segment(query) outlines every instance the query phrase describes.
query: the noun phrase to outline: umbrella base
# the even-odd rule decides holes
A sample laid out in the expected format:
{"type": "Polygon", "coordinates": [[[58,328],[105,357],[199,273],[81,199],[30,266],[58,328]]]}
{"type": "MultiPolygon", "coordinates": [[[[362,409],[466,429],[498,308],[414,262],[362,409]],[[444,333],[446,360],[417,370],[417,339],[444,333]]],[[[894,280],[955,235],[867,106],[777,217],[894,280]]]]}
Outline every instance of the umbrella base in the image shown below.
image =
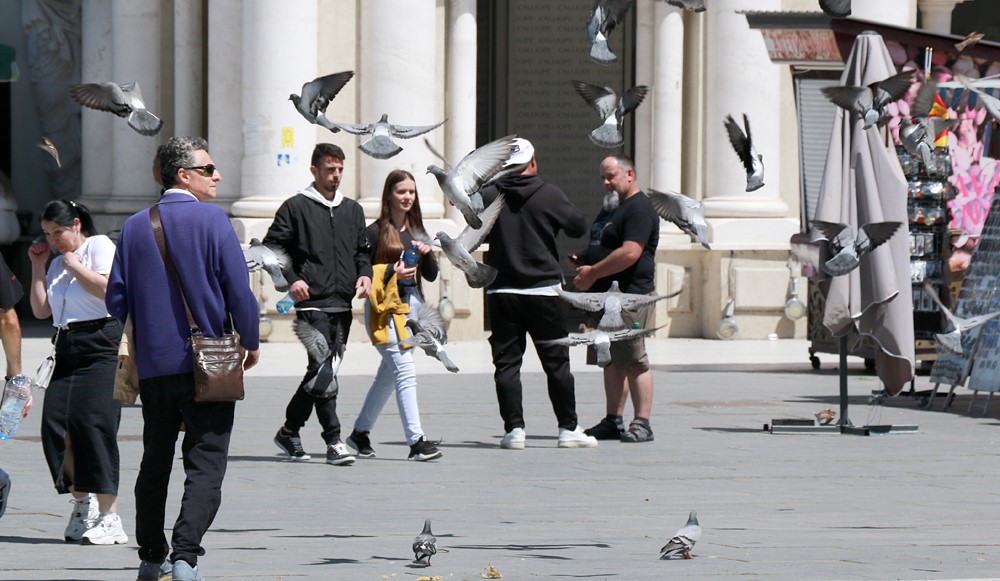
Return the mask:
{"type": "Polygon", "coordinates": [[[764,430],[774,434],[835,434],[867,436],[893,434],[918,433],[918,425],[912,424],[886,425],[866,425],[862,426],[848,425],[818,425],[813,420],[793,419],[772,419],[770,424],[764,424],[764,430]]]}

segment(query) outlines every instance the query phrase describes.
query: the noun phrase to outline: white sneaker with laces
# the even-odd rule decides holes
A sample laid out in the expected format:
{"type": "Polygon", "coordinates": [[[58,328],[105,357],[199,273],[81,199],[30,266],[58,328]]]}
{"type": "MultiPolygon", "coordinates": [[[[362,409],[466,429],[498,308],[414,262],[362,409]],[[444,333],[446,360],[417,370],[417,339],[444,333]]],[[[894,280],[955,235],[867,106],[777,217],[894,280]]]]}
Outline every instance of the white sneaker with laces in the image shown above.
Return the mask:
{"type": "Polygon", "coordinates": [[[114,513],[105,513],[100,518],[97,524],[84,533],[82,537],[82,544],[87,545],[103,545],[128,544],[128,535],[124,532],[122,523],[118,514],[114,513]]]}
{"type": "Polygon", "coordinates": [[[598,446],[598,442],[595,437],[587,435],[581,427],[577,426],[575,430],[571,430],[561,429],[558,438],[558,448],[592,448],[598,446]]]}
{"type": "Polygon", "coordinates": [[[526,434],[523,428],[513,428],[512,430],[504,435],[499,446],[503,449],[520,450],[525,449],[526,434]]]}
{"type": "Polygon", "coordinates": [[[74,499],[69,500],[73,507],[73,511],[64,532],[65,541],[70,542],[79,542],[85,532],[94,526],[99,519],[100,514],[96,497],[91,493],[84,501],[78,501],[74,499]]]}

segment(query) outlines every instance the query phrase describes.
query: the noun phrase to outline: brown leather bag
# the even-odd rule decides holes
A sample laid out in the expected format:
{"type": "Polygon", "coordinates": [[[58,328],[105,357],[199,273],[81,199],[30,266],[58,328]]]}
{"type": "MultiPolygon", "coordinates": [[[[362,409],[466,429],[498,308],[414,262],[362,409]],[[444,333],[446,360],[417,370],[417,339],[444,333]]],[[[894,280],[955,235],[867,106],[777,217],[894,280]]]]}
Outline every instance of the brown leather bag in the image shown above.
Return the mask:
{"type": "MultiPolygon", "coordinates": [[[[239,342],[239,335],[233,330],[224,332],[222,337],[207,337],[200,330],[194,320],[180,284],[176,269],[167,249],[164,233],[160,219],[158,206],[153,206],[150,210],[150,218],[158,247],[167,269],[177,287],[182,299],[191,332],[191,342],[196,402],[230,402],[244,399],[243,356],[239,342]]],[[[230,327],[232,327],[232,319],[230,314],[230,327]]]]}

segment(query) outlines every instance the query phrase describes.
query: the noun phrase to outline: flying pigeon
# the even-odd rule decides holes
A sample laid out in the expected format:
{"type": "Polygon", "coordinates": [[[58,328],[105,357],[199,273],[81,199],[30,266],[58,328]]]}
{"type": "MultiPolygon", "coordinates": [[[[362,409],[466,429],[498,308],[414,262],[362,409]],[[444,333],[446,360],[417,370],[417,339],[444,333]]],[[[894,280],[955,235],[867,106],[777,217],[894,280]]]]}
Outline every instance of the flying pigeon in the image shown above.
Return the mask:
{"type": "Polygon", "coordinates": [[[955,47],[958,52],[961,52],[967,48],[976,44],[984,38],[984,34],[973,31],[968,34],[963,40],[955,44],[955,47]]]}
{"type": "Polygon", "coordinates": [[[249,246],[244,252],[246,263],[249,271],[254,272],[263,268],[270,276],[277,292],[287,292],[290,286],[283,274],[282,269],[290,265],[292,260],[281,248],[273,248],[263,245],[259,239],[252,238],[249,246]]]}
{"type": "Polygon", "coordinates": [[[138,83],[134,82],[120,85],[112,82],[103,83],[92,83],[78,84],[71,87],[70,94],[77,102],[86,107],[98,110],[110,112],[127,119],[129,126],[142,135],[151,136],[159,132],[164,122],[146,109],[138,83]]]}
{"type": "Polygon", "coordinates": [[[42,142],[36,145],[50,154],[54,158],[57,168],[61,168],[61,163],[59,153],[57,149],[51,140],[47,137],[42,137],[42,142]]]}
{"type": "Polygon", "coordinates": [[[576,308],[592,312],[604,311],[597,329],[608,331],[624,329],[626,326],[621,316],[621,310],[635,310],[642,306],[656,302],[660,300],[677,296],[682,290],[663,296],[643,294],[621,293],[618,281],[613,281],[609,290],[603,293],[587,292],[569,292],[557,287],[557,294],[576,308]]]}
{"type": "MultiPolygon", "coordinates": [[[[520,174],[530,164],[526,163],[514,163],[508,159],[503,165],[503,169],[498,172],[494,176],[484,183],[478,192],[481,200],[481,190],[486,187],[510,175],[520,174]]],[[[446,169],[450,171],[455,165],[434,147],[432,143],[426,138],[424,138],[425,145],[430,152],[441,160],[445,165],[446,169]]],[[[515,143],[515,149],[512,155],[518,151],[518,145],[515,143]]]]}
{"type": "Polygon", "coordinates": [[[590,138],[596,145],[607,148],[613,148],[621,146],[625,141],[621,131],[625,115],[636,109],[643,100],[649,88],[644,85],[635,86],[625,91],[620,99],[613,89],[573,80],[572,82],[577,92],[591,107],[595,109],[604,123],[590,133],[590,138]]]}
{"type": "Polygon", "coordinates": [[[745,133],[730,115],[726,116],[724,122],[730,142],[743,164],[746,171],[746,192],[752,192],[764,186],[763,178],[764,172],[762,157],[756,150],[753,144],[748,117],[744,112],[743,118],[745,133]]]}
{"type": "Polygon", "coordinates": [[[464,272],[469,286],[473,288],[481,288],[487,286],[496,278],[498,271],[493,267],[476,261],[471,255],[481,244],[495,223],[504,204],[504,194],[500,194],[483,212],[481,216],[481,225],[478,229],[467,225],[454,240],[445,232],[438,232],[434,238],[440,242],[434,243],[426,239],[426,234],[414,231],[413,236],[418,239],[425,238],[421,241],[439,246],[451,263],[464,272]]]}
{"type": "Polygon", "coordinates": [[[328,399],[337,395],[339,391],[339,385],[337,376],[342,360],[343,351],[342,347],[335,350],[331,349],[324,335],[315,327],[303,320],[297,318],[293,323],[293,331],[303,344],[312,361],[321,361],[320,365],[313,377],[300,387],[305,391],[320,399],[328,399]]]}
{"type": "Polygon", "coordinates": [[[1000,311],[995,311],[991,313],[965,318],[959,317],[943,305],[936,290],[925,281],[924,286],[925,291],[944,313],[952,328],[950,332],[935,335],[939,347],[944,351],[953,355],[963,355],[962,340],[962,333],[976,328],[1000,316],[1000,311]]]}
{"type": "Polygon", "coordinates": [[[290,94],[289,98],[295,106],[297,111],[310,123],[322,125],[336,134],[340,129],[326,119],[325,112],[329,104],[346,84],[354,75],[354,71],[345,71],[317,78],[302,85],[301,95],[290,94]]]}
{"type": "Polygon", "coordinates": [[[456,373],[460,370],[452,361],[445,351],[444,346],[447,342],[447,336],[445,330],[445,321],[436,307],[423,303],[417,313],[416,318],[407,320],[406,325],[411,333],[411,337],[397,342],[398,345],[407,345],[419,347],[429,356],[433,357],[442,362],[448,371],[456,373]]]}
{"type": "Polygon", "coordinates": [[[686,559],[692,559],[691,550],[696,543],[700,540],[702,532],[698,522],[696,512],[691,511],[686,525],[680,528],[670,540],[660,550],[661,554],[660,559],[670,559],[675,556],[681,555],[686,559]]]}
{"type": "Polygon", "coordinates": [[[828,15],[835,18],[845,18],[851,15],[851,0],[819,0],[819,5],[822,11],[828,15]]]}
{"type": "Polygon", "coordinates": [[[666,0],[668,4],[677,7],[687,10],[692,10],[695,12],[704,12],[706,8],[705,4],[706,0],[666,0]]]}
{"type": "Polygon", "coordinates": [[[617,57],[610,49],[608,45],[608,36],[615,27],[622,23],[626,14],[633,2],[632,0],[597,0],[594,5],[587,21],[587,27],[588,39],[591,45],[590,56],[591,60],[600,64],[611,64],[617,62],[617,57]]]}
{"type": "Polygon", "coordinates": [[[992,118],[1000,124],[1000,99],[992,96],[980,90],[964,75],[955,75],[960,83],[968,90],[977,94],[978,102],[982,104],[992,118]]]}
{"type": "Polygon", "coordinates": [[[427,171],[435,176],[446,198],[460,210],[468,225],[475,229],[482,227],[482,220],[477,215],[484,210],[482,196],[478,193],[485,184],[504,168],[505,164],[516,149],[515,136],[510,135],[491,142],[469,153],[448,172],[435,165],[428,166],[427,171]]]}
{"type": "Polygon", "coordinates": [[[539,345],[564,345],[568,346],[585,345],[594,345],[597,365],[602,368],[607,367],[611,362],[610,344],[613,342],[637,339],[653,333],[660,328],[645,329],[629,328],[614,330],[606,330],[599,328],[577,333],[570,333],[565,337],[557,339],[538,341],[539,345]]]}
{"type": "Polygon", "coordinates": [[[414,559],[413,563],[421,566],[428,567],[431,565],[430,558],[437,553],[436,539],[431,530],[431,521],[426,518],[422,532],[415,538],[412,545],[412,549],[414,553],[414,559]]]}
{"type": "Polygon", "coordinates": [[[937,136],[957,125],[959,120],[936,117],[930,117],[937,93],[938,87],[937,82],[930,78],[922,85],[911,109],[912,119],[902,118],[899,132],[900,140],[907,151],[913,155],[921,158],[928,174],[933,176],[936,166],[932,156],[937,136]]]}
{"type": "Polygon", "coordinates": [[[649,189],[645,191],[651,203],[658,216],[674,224],[707,249],[711,249],[708,240],[708,232],[704,214],[704,203],[673,192],[662,192],[649,189]]]}
{"type": "Polygon", "coordinates": [[[821,265],[821,269],[830,276],[838,276],[846,274],[858,267],[861,258],[889,240],[901,225],[901,223],[892,221],[872,223],[861,226],[859,233],[855,236],[853,229],[845,224],[837,224],[813,219],[812,225],[821,233],[823,237],[831,246],[834,256],[821,265]]]}
{"type": "Polygon", "coordinates": [[[826,87],[822,89],[823,94],[832,102],[847,111],[856,113],[864,119],[864,129],[868,129],[878,122],[881,126],[886,115],[885,109],[887,105],[900,99],[905,95],[914,81],[914,71],[905,71],[879,81],[874,82],[865,87],[853,86],[836,86],[826,87]]]}
{"type": "Polygon", "coordinates": [[[389,159],[402,151],[401,147],[393,141],[392,137],[407,139],[424,134],[442,125],[445,120],[433,125],[423,126],[407,126],[390,124],[387,119],[387,114],[382,114],[380,120],[374,123],[366,124],[346,124],[330,122],[333,126],[355,135],[361,135],[372,134],[371,138],[359,145],[359,149],[366,154],[376,159],[389,159]]]}

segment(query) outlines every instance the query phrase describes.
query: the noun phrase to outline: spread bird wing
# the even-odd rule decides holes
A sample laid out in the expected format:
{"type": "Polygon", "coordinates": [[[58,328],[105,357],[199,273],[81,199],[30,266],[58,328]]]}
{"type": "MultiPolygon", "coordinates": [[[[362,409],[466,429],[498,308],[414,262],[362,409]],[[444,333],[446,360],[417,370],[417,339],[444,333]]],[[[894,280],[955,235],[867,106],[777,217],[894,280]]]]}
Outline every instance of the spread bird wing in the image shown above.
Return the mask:
{"type": "Polygon", "coordinates": [[[667,4],[677,7],[698,12],[704,12],[706,9],[705,4],[705,0],[667,0],[667,4]]]}
{"type": "Polygon", "coordinates": [[[911,69],[889,77],[881,81],[877,82],[877,95],[875,98],[875,104],[880,107],[883,105],[896,101],[904,97],[914,82],[914,73],[911,69]]]}
{"type": "Polygon", "coordinates": [[[851,0],[819,0],[819,5],[823,12],[832,17],[837,18],[845,18],[851,15],[851,0]]]}
{"type": "Polygon", "coordinates": [[[871,91],[867,87],[847,86],[832,86],[822,88],[821,91],[827,99],[836,105],[846,110],[861,114],[871,103],[871,91]]]}
{"type": "Polygon", "coordinates": [[[435,148],[427,138],[424,138],[423,142],[427,148],[432,154],[440,159],[445,165],[447,170],[451,170],[455,165],[449,160],[435,148]]]}
{"type": "Polygon", "coordinates": [[[1000,311],[994,311],[994,312],[982,315],[973,316],[965,319],[962,328],[963,331],[975,328],[984,324],[1000,316],[1000,311]]]}
{"type": "Polygon", "coordinates": [[[103,83],[89,83],[73,85],[70,90],[71,96],[82,105],[93,109],[115,113],[120,116],[125,116],[129,108],[127,98],[121,86],[112,82],[103,83]]]}
{"type": "Polygon", "coordinates": [[[330,355],[331,350],[324,335],[318,329],[302,319],[296,319],[293,323],[293,330],[295,334],[303,344],[306,350],[314,360],[323,361],[330,355]]]}
{"type": "Polygon", "coordinates": [[[447,344],[447,337],[445,329],[446,324],[437,306],[427,303],[423,303],[417,313],[417,319],[408,322],[416,323],[420,330],[427,333],[442,344],[447,344]]]}
{"type": "Polygon", "coordinates": [[[704,206],[702,202],[677,193],[668,191],[664,192],[648,189],[647,195],[654,209],[658,216],[686,230],[690,227],[690,222],[694,219],[699,218],[704,219],[704,206]]]}
{"type": "Polygon", "coordinates": [[[926,281],[924,283],[924,290],[944,314],[946,318],[956,330],[961,328],[962,320],[956,316],[953,312],[944,305],[941,300],[936,289],[926,281]]]}
{"type": "Polygon", "coordinates": [[[591,107],[595,109],[602,119],[605,119],[615,112],[618,105],[618,98],[616,93],[609,87],[603,87],[575,80],[572,83],[577,92],[591,107]]]}
{"type": "Polygon", "coordinates": [[[931,79],[925,82],[920,88],[911,108],[911,118],[924,118],[928,117],[934,104],[938,89],[938,85],[935,80],[931,79]]]}
{"type": "Polygon", "coordinates": [[[847,224],[840,224],[817,220],[813,220],[812,225],[815,230],[819,231],[822,236],[828,241],[833,241],[839,238],[841,233],[847,228],[847,224]]]}
{"type": "Polygon", "coordinates": [[[409,230],[412,238],[437,249],[440,250],[442,245],[436,240],[431,238],[425,231],[415,228],[409,230]]]}
{"type": "Polygon", "coordinates": [[[661,327],[642,329],[632,328],[628,328],[610,331],[606,332],[612,342],[636,339],[642,337],[652,334],[663,327],[661,327]]]}
{"type": "Polygon", "coordinates": [[[491,230],[504,206],[504,202],[505,194],[500,194],[479,216],[482,221],[482,225],[478,228],[473,228],[470,224],[465,227],[456,239],[469,253],[474,252],[486,238],[491,230]]]}
{"type": "MultiPolygon", "coordinates": [[[[744,133],[738,124],[731,115],[727,115],[724,120],[724,124],[726,128],[730,142],[743,164],[748,173],[753,173],[753,159],[751,151],[751,142],[748,133],[744,133]]],[[[749,131],[748,120],[744,114],[744,119],[747,123],[747,130],[749,131]]]]}
{"type": "Polygon", "coordinates": [[[406,139],[412,138],[429,132],[439,127],[444,124],[446,120],[444,120],[436,124],[424,126],[413,126],[391,125],[391,134],[395,137],[406,139]]]}
{"type": "Polygon", "coordinates": [[[571,292],[566,291],[557,286],[556,290],[559,296],[576,308],[591,312],[597,312],[604,309],[604,304],[607,293],[571,292]]]}
{"type": "Polygon", "coordinates": [[[355,135],[364,135],[372,133],[374,130],[374,124],[348,124],[331,121],[327,119],[328,122],[331,126],[355,135]]]}
{"type": "Polygon", "coordinates": [[[309,108],[313,115],[324,112],[329,104],[354,75],[354,71],[345,71],[320,77],[304,84],[301,91],[301,99],[309,108]]]}
{"type": "Polygon", "coordinates": [[[61,168],[61,163],[60,156],[58,150],[52,141],[47,137],[43,137],[41,143],[37,144],[38,147],[44,150],[50,154],[54,159],[57,165],[57,168],[61,168]]]}
{"type": "Polygon", "coordinates": [[[593,9],[601,8],[603,17],[600,24],[600,30],[606,37],[619,24],[623,21],[625,15],[632,4],[633,0],[598,0],[593,9]]]}
{"type": "Polygon", "coordinates": [[[515,135],[509,135],[484,145],[467,154],[454,168],[449,176],[458,189],[468,194],[478,191],[484,183],[490,179],[501,170],[516,148],[515,135]]]}
{"type": "Polygon", "coordinates": [[[622,293],[619,298],[622,310],[634,310],[642,306],[678,296],[683,290],[683,288],[668,294],[662,295],[651,295],[627,293],[622,293]]]}
{"type": "Polygon", "coordinates": [[[636,109],[641,103],[648,92],[648,86],[642,85],[630,88],[624,92],[616,110],[617,114],[619,118],[636,109]]]}
{"type": "Polygon", "coordinates": [[[543,345],[564,345],[569,346],[584,345],[588,345],[593,343],[596,335],[594,331],[583,333],[570,333],[565,337],[556,339],[537,341],[538,344],[543,345]]]}
{"type": "Polygon", "coordinates": [[[863,225],[861,228],[867,238],[870,245],[868,249],[873,250],[888,241],[895,233],[901,225],[901,222],[888,221],[863,225]]]}

